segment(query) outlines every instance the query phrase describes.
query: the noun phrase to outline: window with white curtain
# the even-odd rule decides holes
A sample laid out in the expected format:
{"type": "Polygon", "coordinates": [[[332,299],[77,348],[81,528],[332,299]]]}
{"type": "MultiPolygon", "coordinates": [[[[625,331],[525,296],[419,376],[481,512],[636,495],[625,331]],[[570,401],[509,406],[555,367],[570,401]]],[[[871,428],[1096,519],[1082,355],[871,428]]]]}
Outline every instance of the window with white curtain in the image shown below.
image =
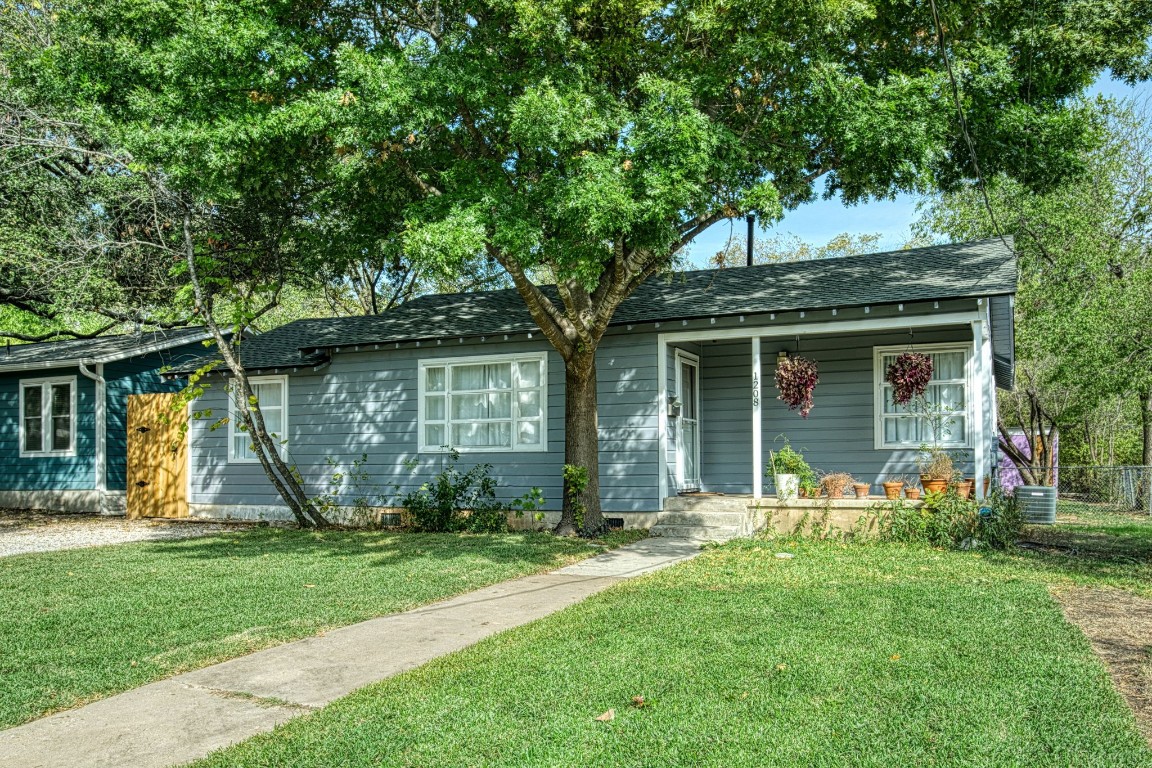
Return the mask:
{"type": "MultiPolygon", "coordinates": [[[[958,448],[971,447],[969,393],[971,389],[971,346],[963,344],[916,345],[914,351],[929,355],[933,362],[933,374],[924,397],[929,408],[938,409],[941,416],[938,422],[940,447],[958,448]]],[[[874,347],[874,370],[876,386],[876,448],[916,448],[934,442],[932,419],[919,413],[914,405],[900,406],[894,404],[891,386],[885,380],[885,371],[898,355],[909,350],[908,346],[874,347]]]]}
{"type": "MultiPolygon", "coordinates": [[[[278,448],[282,458],[286,456],[288,384],[288,378],[284,375],[270,377],[250,377],[249,382],[255,402],[255,407],[259,409],[263,417],[265,428],[278,448]]],[[[229,401],[229,422],[230,462],[258,462],[259,458],[253,449],[253,437],[244,427],[236,401],[239,394],[239,388],[234,386],[229,401]]]]}
{"type": "Polygon", "coordinates": [[[68,456],[75,454],[76,377],[62,377],[49,379],[25,380],[20,381],[20,455],[31,457],[68,456]]]}
{"type": "Polygon", "coordinates": [[[542,451],[546,449],[547,353],[529,355],[476,357],[422,361],[419,366],[419,443],[421,451],[436,451],[448,447],[462,451],[542,451]]]}

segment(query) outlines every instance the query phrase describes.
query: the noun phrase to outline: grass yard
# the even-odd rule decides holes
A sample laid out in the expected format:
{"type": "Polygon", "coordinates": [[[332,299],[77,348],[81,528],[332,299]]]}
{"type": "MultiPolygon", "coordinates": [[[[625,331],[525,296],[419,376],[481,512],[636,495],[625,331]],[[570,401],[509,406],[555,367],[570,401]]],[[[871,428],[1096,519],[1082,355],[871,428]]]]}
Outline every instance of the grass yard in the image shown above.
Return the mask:
{"type": "Polygon", "coordinates": [[[271,528],[260,528],[206,538],[134,544],[0,558],[0,729],[184,671],[372,617],[403,610],[520,575],[552,569],[602,550],[582,542],[558,539],[546,534],[469,535],[395,534],[376,532],[308,532],[271,528]]]}
{"type": "Polygon", "coordinates": [[[1131,586],[1150,575],[1133,550],[1094,557],[1057,548],[1002,554],[943,551],[916,546],[785,540],[736,541],[680,566],[618,586],[567,610],[358,692],[329,707],[197,763],[198,768],[274,766],[829,766],[1075,766],[1079,768],[1150,768],[1152,753],[1085,637],[1064,619],[1049,589],[1077,584],[1131,586]],[[593,719],[614,709],[609,723],[593,719]]]}

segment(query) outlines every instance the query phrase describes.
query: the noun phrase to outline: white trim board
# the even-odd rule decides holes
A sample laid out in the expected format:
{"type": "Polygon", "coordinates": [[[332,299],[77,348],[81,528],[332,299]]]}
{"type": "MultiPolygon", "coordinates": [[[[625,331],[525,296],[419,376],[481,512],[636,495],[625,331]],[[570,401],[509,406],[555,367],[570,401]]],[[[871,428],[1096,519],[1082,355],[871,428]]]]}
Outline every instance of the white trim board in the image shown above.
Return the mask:
{"type": "Polygon", "coordinates": [[[914,328],[957,326],[968,326],[982,317],[979,311],[895,317],[869,318],[853,320],[836,320],[775,326],[763,325],[737,328],[709,329],[661,333],[657,335],[663,344],[686,341],[701,341],[783,337],[835,333],[849,333],[883,331],[904,331],[914,328]]]}

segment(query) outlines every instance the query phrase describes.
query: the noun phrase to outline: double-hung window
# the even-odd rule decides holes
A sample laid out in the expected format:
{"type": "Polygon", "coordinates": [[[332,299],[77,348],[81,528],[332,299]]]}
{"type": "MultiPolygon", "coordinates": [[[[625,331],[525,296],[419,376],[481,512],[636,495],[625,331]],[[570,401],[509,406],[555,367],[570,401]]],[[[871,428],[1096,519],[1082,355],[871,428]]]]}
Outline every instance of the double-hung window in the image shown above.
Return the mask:
{"type": "Polygon", "coordinates": [[[419,450],[434,451],[447,447],[465,451],[546,451],[547,359],[546,352],[513,356],[492,356],[422,361],[419,366],[419,450]]]}
{"type": "Polygon", "coordinates": [[[24,380],[20,382],[20,455],[25,456],[64,456],[75,455],[75,445],[76,377],[24,380]]]}
{"type": "MultiPolygon", "coordinates": [[[[282,458],[286,456],[285,442],[287,438],[288,423],[287,414],[288,392],[288,378],[284,376],[252,377],[249,381],[255,403],[249,406],[258,408],[263,417],[265,428],[272,440],[277,446],[282,458]]],[[[229,400],[229,424],[230,462],[258,462],[259,458],[253,448],[254,437],[244,427],[236,400],[240,395],[239,387],[234,385],[229,400]]]]}
{"type": "Polygon", "coordinates": [[[885,381],[886,368],[908,347],[875,347],[874,352],[876,433],[875,448],[880,449],[918,448],[922,445],[934,443],[946,448],[965,448],[971,445],[969,395],[971,388],[971,346],[963,344],[917,344],[915,351],[932,357],[933,373],[921,403],[899,406],[893,403],[892,386],[885,381]]]}

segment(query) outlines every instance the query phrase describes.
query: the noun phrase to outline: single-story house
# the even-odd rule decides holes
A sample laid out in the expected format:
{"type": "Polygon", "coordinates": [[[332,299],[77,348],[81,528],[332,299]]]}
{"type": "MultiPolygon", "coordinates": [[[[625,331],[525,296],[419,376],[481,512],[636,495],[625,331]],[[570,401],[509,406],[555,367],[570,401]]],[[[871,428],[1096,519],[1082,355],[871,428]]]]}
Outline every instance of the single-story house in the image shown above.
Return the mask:
{"type": "MultiPolygon", "coordinates": [[[[1017,283],[1016,259],[1008,242],[998,239],[834,259],[685,272],[647,281],[619,308],[598,350],[600,475],[603,511],[629,525],[649,525],[676,494],[693,491],[761,496],[772,487],[765,469],[769,451],[786,439],[820,470],[848,472],[869,483],[915,473],[918,448],[931,439],[925,420],[892,405],[882,374],[889,359],[910,348],[932,354],[936,364],[929,395],[956,410],[943,444],[959,453],[979,492],[996,461],[996,386],[1011,388],[1013,371],[1013,297],[1017,283]],[[777,400],[773,377],[777,357],[782,354],[808,356],[820,365],[814,408],[806,420],[777,400]]],[[[280,436],[285,459],[298,468],[311,494],[327,492],[334,462],[346,470],[362,457],[373,487],[390,493],[392,504],[443,468],[448,447],[460,453],[461,466],[489,462],[505,496],[513,499],[538,486],[553,512],[560,509],[564,450],[564,373],[561,359],[537,329],[515,290],[423,296],[381,316],[300,320],[245,341],[241,350],[270,429],[280,436]]],[[[234,419],[226,428],[212,428],[231,405],[220,379],[192,408],[215,414],[189,426],[189,500],[193,516],[288,517],[234,419]]]]}
{"type": "Polygon", "coordinates": [[[0,507],[98,512],[113,514],[125,512],[128,456],[128,409],[130,396],[146,393],[174,392],[182,385],[162,378],[161,371],[205,355],[203,328],[13,345],[0,349],[0,507]]]}

